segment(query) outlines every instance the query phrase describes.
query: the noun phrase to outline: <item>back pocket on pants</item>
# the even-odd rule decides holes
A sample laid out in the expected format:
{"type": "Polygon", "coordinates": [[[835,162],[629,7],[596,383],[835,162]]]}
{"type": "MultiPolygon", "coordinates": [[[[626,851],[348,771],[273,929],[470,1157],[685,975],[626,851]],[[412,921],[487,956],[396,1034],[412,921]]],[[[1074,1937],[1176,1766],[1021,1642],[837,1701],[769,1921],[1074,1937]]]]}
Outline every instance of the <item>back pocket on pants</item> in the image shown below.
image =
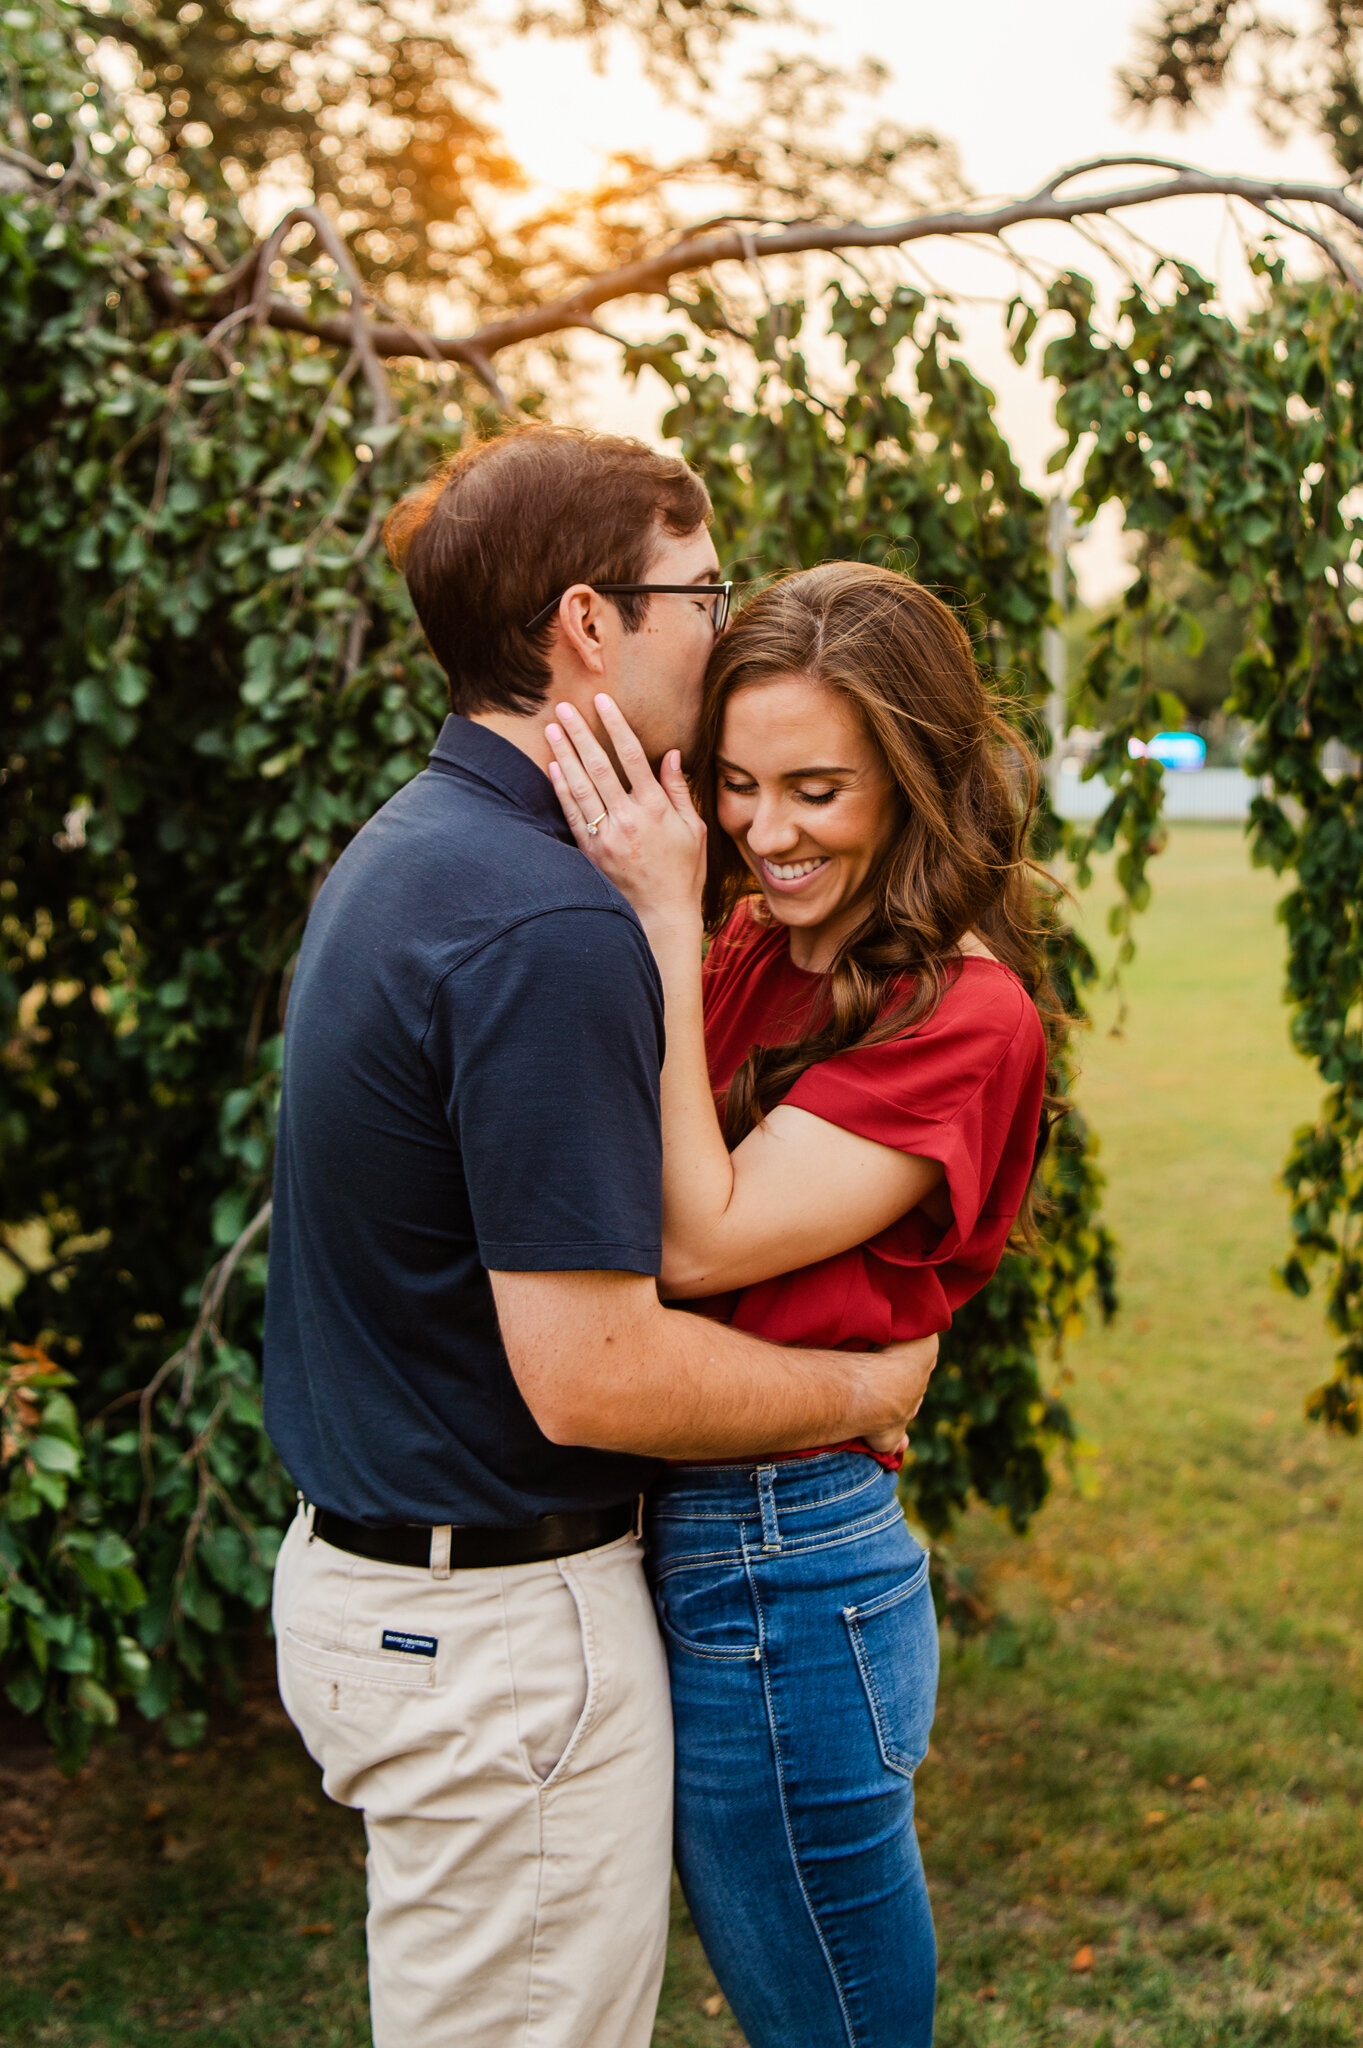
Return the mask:
{"type": "Polygon", "coordinates": [[[910,1779],[927,1752],[935,1710],[939,1652],[937,1624],[929,1584],[929,1564],[927,1554],[909,1581],[862,1605],[843,1610],[867,1700],[882,1762],[891,1770],[910,1779]]]}

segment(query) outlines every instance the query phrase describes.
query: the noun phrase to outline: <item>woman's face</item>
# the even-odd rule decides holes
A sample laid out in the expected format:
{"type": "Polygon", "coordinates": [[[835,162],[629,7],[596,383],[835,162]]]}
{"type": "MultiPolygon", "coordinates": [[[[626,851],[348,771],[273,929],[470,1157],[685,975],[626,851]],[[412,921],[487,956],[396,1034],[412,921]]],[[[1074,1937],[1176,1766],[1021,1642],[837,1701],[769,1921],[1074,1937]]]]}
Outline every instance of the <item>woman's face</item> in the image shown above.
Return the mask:
{"type": "Polygon", "coordinates": [[[759,883],[773,918],[791,928],[791,953],[796,965],[820,972],[829,964],[844,934],[857,922],[874,874],[895,833],[899,811],[894,783],[858,712],[843,696],[805,674],[784,674],[734,692],[725,707],[717,767],[717,815],[759,883]]]}

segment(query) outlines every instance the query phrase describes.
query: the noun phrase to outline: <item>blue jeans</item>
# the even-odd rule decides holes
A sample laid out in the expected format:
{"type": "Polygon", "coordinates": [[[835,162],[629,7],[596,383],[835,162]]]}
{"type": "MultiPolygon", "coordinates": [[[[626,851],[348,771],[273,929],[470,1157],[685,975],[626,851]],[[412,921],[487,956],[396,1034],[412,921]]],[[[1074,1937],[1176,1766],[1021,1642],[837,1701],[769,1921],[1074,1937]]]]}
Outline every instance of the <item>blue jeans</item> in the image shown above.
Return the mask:
{"type": "Polygon", "coordinates": [[[676,1468],[654,1489],[649,1512],[649,1568],[670,1666],[676,1741],[676,1857],[681,1881],[705,1950],[751,2048],[929,2048],[933,2031],[936,1943],[913,1821],[913,1772],[927,1751],[937,1687],[938,1640],[925,1553],[906,1528],[891,1474],[861,1454],[829,1453],[810,1460],[763,1466],[676,1468]]]}

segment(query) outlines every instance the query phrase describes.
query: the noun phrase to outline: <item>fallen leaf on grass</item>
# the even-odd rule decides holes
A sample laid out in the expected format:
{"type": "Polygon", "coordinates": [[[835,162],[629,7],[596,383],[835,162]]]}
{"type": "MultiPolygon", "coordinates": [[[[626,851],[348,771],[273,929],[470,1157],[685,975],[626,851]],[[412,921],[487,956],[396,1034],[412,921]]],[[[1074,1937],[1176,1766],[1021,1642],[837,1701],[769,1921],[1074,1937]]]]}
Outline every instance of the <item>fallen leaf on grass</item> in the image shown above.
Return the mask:
{"type": "Polygon", "coordinates": [[[146,1938],[146,1931],[144,1926],[131,1915],[124,1915],[124,1923],[128,1933],[134,1940],[141,1940],[146,1938]]]}
{"type": "Polygon", "coordinates": [[[66,1981],[56,1988],[52,1995],[55,2002],[65,2003],[79,1997],[81,1993],[82,1987],[79,1980],[73,1978],[66,1981]]]}
{"type": "Polygon", "coordinates": [[[196,1844],[185,1839],[167,1835],[162,1843],[161,1854],[162,1859],[170,1863],[177,1863],[184,1860],[194,1852],[196,1844]]]}
{"type": "Polygon", "coordinates": [[[1209,1781],[1205,1775],[1199,1774],[1189,1781],[1188,1790],[1194,1792],[1207,1792],[1211,1789],[1209,1781]]]}
{"type": "Polygon", "coordinates": [[[144,1820],[148,1823],[153,1823],[164,1818],[166,1813],[166,1807],[164,1802],[158,1799],[154,1799],[148,1802],[144,1810],[144,1820]]]}
{"type": "Polygon", "coordinates": [[[302,1926],[298,1931],[301,1937],[318,1937],[329,1936],[334,1933],[334,1923],[327,1921],[315,1921],[302,1926]]]}
{"type": "Polygon", "coordinates": [[[0,1889],[7,1893],[11,1893],[19,1890],[19,1882],[18,1873],[11,1869],[4,1871],[3,1879],[0,1883],[0,1889]]]}
{"type": "Polygon", "coordinates": [[[989,1984],[977,1989],[975,1996],[978,2002],[992,2002],[998,2000],[998,1991],[995,1985],[989,1984]]]}
{"type": "Polygon", "coordinates": [[[281,1852],[271,1851],[263,1857],[260,1867],[260,1880],[262,1884],[268,1883],[275,1872],[279,1867],[282,1860],[281,1852]]]}
{"type": "Polygon", "coordinates": [[[713,2018],[718,2016],[724,2011],[725,2001],[723,1994],[717,1993],[708,1997],[702,2001],[702,2009],[706,2015],[713,2018]]]}
{"type": "Polygon", "coordinates": [[[1071,1961],[1070,1968],[1072,1972],[1083,1974],[1091,1972],[1094,1966],[1095,1957],[1093,1946],[1086,1944],[1078,1949],[1071,1961]]]}
{"type": "Polygon", "coordinates": [[[1168,1818],[1167,1810],[1156,1809],[1146,1813],[1143,1818],[1143,1825],[1149,1829],[1157,1828],[1165,1824],[1168,1818]]]}
{"type": "Polygon", "coordinates": [[[89,1931],[83,1927],[69,1927],[56,1937],[57,1941],[64,1945],[75,1946],[85,1945],[90,1939],[89,1931]]]}

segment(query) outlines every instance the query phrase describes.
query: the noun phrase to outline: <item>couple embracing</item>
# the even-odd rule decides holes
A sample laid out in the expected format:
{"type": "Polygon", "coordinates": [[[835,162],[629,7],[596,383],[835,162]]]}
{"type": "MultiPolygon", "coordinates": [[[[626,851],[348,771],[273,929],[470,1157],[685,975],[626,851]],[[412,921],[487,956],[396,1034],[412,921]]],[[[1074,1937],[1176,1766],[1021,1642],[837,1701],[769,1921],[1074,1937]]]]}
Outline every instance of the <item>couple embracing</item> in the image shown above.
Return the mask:
{"type": "Polygon", "coordinates": [[[925,1554],[904,1523],[894,1479],[945,1328],[1027,1222],[1057,1013],[1040,954],[1025,838],[1036,776],[988,697],[957,617],[915,582],[874,567],[833,563],[777,581],[728,622],[705,488],[682,461],[630,441],[532,426],[468,450],[391,514],[387,541],[450,686],[452,709],[424,771],[383,806],[337,861],[311,912],[290,994],[267,1302],[266,1421],[301,1498],[278,1562],[274,1608],[282,1697],[335,1798],[365,1815],[371,2003],[376,2048],[648,2048],[664,1961],[672,1855],[710,1962],[753,2048],[916,2048],[931,2042],[936,1952],[912,1809],[934,1711],[938,1645],[925,1554]]]}

